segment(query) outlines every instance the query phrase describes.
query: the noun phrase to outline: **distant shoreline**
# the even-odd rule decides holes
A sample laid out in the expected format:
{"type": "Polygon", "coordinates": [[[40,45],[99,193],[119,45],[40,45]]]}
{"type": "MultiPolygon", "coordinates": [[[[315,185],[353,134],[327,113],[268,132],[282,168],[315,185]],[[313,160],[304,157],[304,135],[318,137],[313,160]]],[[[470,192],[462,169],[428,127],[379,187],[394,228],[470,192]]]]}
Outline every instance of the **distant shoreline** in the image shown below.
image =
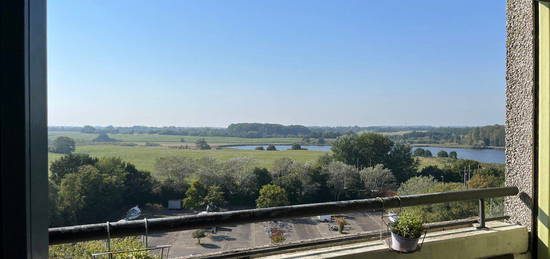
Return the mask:
{"type": "Polygon", "coordinates": [[[411,147],[431,147],[450,148],[470,149],[477,149],[481,150],[486,149],[505,150],[505,147],[491,146],[487,146],[482,148],[478,148],[474,146],[470,145],[452,144],[410,144],[411,147]]]}

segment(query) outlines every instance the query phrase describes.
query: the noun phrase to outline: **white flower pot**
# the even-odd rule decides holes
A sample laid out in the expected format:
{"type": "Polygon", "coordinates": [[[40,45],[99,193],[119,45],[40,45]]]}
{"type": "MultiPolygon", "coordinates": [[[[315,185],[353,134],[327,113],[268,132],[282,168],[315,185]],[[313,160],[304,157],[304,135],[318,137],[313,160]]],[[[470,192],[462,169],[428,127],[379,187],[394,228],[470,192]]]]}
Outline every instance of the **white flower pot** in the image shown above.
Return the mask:
{"type": "Polygon", "coordinates": [[[417,249],[419,238],[413,239],[406,238],[398,235],[392,232],[391,235],[391,248],[394,250],[407,253],[416,251],[417,249]]]}

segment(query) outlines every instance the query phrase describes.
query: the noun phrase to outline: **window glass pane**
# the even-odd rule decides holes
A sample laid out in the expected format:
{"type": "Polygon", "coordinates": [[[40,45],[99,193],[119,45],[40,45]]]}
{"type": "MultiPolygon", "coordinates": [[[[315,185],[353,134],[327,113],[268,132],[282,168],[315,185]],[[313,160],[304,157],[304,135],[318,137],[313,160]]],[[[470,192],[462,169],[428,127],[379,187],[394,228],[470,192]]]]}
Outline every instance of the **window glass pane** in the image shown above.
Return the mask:
{"type": "MultiPolygon", "coordinates": [[[[54,227],[198,214],[247,209],[504,186],[504,108],[505,2],[484,1],[333,1],[118,1],[49,1],[48,32],[50,224],[54,227]]],[[[411,211],[428,223],[472,217],[477,214],[477,200],[381,211],[361,211],[282,220],[148,235],[119,239],[112,239],[110,251],[129,249],[155,256],[162,252],[139,250],[168,245],[170,257],[217,252],[305,240],[340,237],[388,229],[383,220],[411,211]]],[[[98,253],[109,250],[103,240],[50,247],[52,255],[98,253]]],[[[502,216],[502,199],[487,199],[487,216],[502,216]]]]}

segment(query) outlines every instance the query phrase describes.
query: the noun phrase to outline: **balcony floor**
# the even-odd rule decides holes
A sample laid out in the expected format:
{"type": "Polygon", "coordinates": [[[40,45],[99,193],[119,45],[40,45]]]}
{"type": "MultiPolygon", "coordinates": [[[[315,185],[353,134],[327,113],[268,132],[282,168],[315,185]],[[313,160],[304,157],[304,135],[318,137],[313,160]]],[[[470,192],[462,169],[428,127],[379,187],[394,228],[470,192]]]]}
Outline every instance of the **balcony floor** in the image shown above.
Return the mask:
{"type": "Polygon", "coordinates": [[[503,255],[513,255],[517,258],[529,258],[528,249],[528,232],[525,227],[501,222],[487,222],[488,229],[479,230],[474,227],[466,227],[432,232],[427,234],[422,249],[416,253],[406,254],[397,253],[389,250],[387,245],[383,244],[380,240],[328,247],[311,249],[311,250],[261,257],[267,259],[322,258],[440,258],[450,259],[479,258],[484,258],[503,255]]]}

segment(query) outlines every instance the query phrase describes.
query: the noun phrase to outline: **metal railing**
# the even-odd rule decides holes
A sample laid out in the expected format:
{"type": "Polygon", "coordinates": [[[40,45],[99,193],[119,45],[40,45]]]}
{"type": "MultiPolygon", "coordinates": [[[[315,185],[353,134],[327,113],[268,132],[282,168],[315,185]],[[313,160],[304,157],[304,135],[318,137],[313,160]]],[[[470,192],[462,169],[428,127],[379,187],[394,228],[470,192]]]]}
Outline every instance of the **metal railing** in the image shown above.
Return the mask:
{"type": "Polygon", "coordinates": [[[517,187],[496,187],[498,188],[475,189],[470,190],[389,197],[309,204],[222,212],[217,212],[200,215],[180,216],[119,222],[93,224],[52,228],[49,229],[49,244],[69,243],[83,241],[105,239],[108,234],[110,238],[145,234],[147,225],[147,233],[151,234],[222,226],[227,225],[269,221],[274,220],[350,212],[362,210],[376,210],[425,205],[448,202],[479,200],[479,221],[480,227],[485,227],[485,216],[484,199],[517,195],[519,191],[517,187]]]}

